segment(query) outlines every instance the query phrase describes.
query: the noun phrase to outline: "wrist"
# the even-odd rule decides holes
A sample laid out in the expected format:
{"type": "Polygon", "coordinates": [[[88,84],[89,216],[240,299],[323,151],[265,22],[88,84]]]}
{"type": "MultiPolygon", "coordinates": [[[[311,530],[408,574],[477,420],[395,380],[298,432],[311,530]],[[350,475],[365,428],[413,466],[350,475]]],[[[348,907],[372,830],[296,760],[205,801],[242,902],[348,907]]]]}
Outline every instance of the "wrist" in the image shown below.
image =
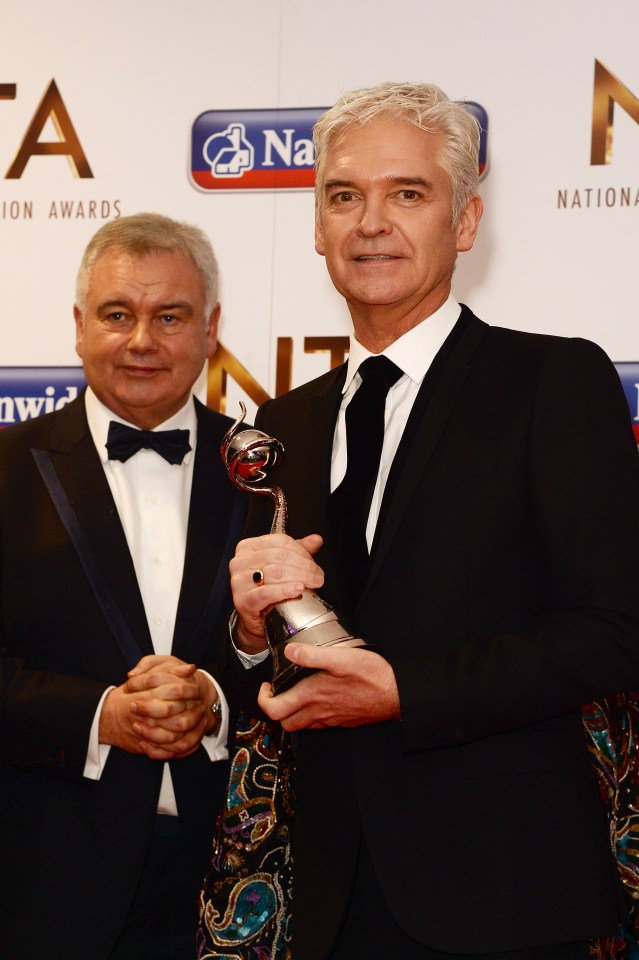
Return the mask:
{"type": "Polygon", "coordinates": [[[255,634],[247,630],[241,618],[236,614],[235,619],[231,621],[231,637],[236,649],[248,655],[254,655],[262,653],[269,648],[264,633],[255,634]]]}

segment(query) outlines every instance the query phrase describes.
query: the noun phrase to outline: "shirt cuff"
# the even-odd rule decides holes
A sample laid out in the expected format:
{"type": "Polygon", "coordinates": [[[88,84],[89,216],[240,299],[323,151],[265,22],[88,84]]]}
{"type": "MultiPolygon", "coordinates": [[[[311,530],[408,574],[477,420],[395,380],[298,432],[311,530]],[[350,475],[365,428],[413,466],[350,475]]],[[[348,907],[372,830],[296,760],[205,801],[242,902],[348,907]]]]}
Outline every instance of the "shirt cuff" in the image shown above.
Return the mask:
{"type": "Polygon", "coordinates": [[[110,685],[104,692],[98,703],[90,731],[88,748],[83,773],[84,777],[94,780],[100,779],[108,758],[111,747],[107,744],[101,744],[99,741],[99,726],[102,708],[107,695],[112,690],[116,688],[110,685]]]}
{"type": "Polygon", "coordinates": [[[235,643],[234,637],[235,629],[237,624],[238,616],[237,611],[233,611],[229,619],[229,632],[232,645],[240,662],[245,669],[249,669],[261,663],[271,654],[268,648],[256,654],[249,654],[239,649],[235,643]]]}
{"type": "Polygon", "coordinates": [[[200,668],[200,672],[209,679],[216,689],[221,705],[221,720],[218,730],[210,735],[205,735],[202,739],[201,744],[208,755],[211,761],[223,760],[228,758],[228,751],[227,746],[229,722],[229,711],[228,704],[220,686],[215,679],[215,678],[205,671],[200,668]]]}

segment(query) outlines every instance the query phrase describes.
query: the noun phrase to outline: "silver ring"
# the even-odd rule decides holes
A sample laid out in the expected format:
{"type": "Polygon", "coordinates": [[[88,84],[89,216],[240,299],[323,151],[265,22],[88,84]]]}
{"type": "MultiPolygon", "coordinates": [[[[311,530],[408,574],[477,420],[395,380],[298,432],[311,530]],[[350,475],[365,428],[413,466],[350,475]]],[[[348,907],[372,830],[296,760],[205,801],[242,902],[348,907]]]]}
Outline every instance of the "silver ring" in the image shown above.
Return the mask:
{"type": "Polygon", "coordinates": [[[252,577],[254,584],[260,586],[264,586],[264,575],[262,569],[258,569],[253,572],[252,577]]]}

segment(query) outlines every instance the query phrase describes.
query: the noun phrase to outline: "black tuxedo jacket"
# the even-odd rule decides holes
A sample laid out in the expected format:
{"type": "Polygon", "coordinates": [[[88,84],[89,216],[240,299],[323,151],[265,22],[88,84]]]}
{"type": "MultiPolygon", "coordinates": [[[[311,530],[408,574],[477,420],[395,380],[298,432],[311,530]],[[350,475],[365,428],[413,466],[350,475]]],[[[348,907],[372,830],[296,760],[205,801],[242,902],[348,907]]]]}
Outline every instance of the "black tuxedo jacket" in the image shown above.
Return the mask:
{"type": "MultiPolygon", "coordinates": [[[[127,667],[34,462],[33,449],[46,451],[70,501],[99,568],[144,655],[153,650],[131,556],[112,496],[87,425],[83,396],[60,411],[0,432],[1,615],[0,662],[0,955],[6,960],[44,953],[54,960],[97,960],[108,955],[128,912],[155,822],[162,764],[112,747],[102,778],[94,782],[83,777],[90,728],[102,691],[125,680],[127,667]]],[[[197,403],[198,430],[184,572],[173,643],[174,655],[219,674],[218,640],[231,607],[227,576],[221,577],[221,597],[209,596],[219,567],[226,564],[235,544],[226,541],[239,492],[231,486],[219,455],[219,444],[231,421],[197,403]]],[[[226,782],[227,763],[211,763],[202,748],[189,758],[170,763],[180,816],[202,835],[202,872],[206,867],[214,825],[226,782]]]]}
{"type": "MultiPolygon", "coordinates": [[[[365,838],[383,893],[396,920],[411,937],[437,950],[473,954],[585,939],[614,931],[621,909],[604,812],[587,759],[579,706],[639,683],[639,459],[630,428],[627,405],[613,365],[593,343],[488,327],[464,307],[460,320],[426,378],[409,419],[385,491],[367,578],[351,627],[377,647],[394,667],[401,701],[402,720],[356,728],[301,732],[297,739],[299,806],[295,836],[294,951],[302,960],[322,960],[330,950],[350,890],[360,836],[365,838]]],[[[315,531],[326,538],[318,558],[327,575],[323,593],[338,607],[340,598],[326,517],[332,440],[345,371],[342,367],[266,405],[260,411],[256,425],[282,441],[287,451],[273,478],[288,495],[289,531],[295,538],[315,531]]],[[[249,534],[268,530],[268,508],[255,496],[250,507],[249,534]]]]}

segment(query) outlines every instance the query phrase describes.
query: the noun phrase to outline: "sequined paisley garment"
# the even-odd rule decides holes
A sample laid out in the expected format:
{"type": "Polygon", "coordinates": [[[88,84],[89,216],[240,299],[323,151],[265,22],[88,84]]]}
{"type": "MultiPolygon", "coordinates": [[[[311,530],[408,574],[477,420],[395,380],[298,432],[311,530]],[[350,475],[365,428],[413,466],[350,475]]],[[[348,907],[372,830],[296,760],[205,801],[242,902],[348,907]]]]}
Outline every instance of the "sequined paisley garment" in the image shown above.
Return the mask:
{"type": "Polygon", "coordinates": [[[590,704],[581,711],[587,744],[608,818],[611,845],[625,894],[630,919],[627,929],[619,931],[618,937],[590,942],[590,956],[596,960],[639,960],[639,754],[639,690],[590,704]]]}
{"type": "Polygon", "coordinates": [[[293,757],[289,739],[278,724],[253,719],[241,714],[237,724],[235,749],[224,808],[218,822],[211,864],[200,895],[200,923],[197,935],[197,959],[222,958],[226,960],[291,960],[290,943],[290,922],[292,891],[291,833],[294,820],[294,799],[292,785],[293,757]]]}
{"type": "MultiPolygon", "coordinates": [[[[289,741],[275,725],[240,716],[236,737],[237,748],[232,765],[224,812],[219,820],[211,865],[200,896],[200,924],[197,937],[197,960],[291,960],[290,921],[292,898],[291,830],[294,820],[294,799],[291,781],[293,759],[289,741]]],[[[629,925],[616,936],[591,941],[589,948],[591,960],[639,960],[639,690],[590,704],[582,710],[586,741],[609,822],[610,840],[629,909],[629,925]]]]}

